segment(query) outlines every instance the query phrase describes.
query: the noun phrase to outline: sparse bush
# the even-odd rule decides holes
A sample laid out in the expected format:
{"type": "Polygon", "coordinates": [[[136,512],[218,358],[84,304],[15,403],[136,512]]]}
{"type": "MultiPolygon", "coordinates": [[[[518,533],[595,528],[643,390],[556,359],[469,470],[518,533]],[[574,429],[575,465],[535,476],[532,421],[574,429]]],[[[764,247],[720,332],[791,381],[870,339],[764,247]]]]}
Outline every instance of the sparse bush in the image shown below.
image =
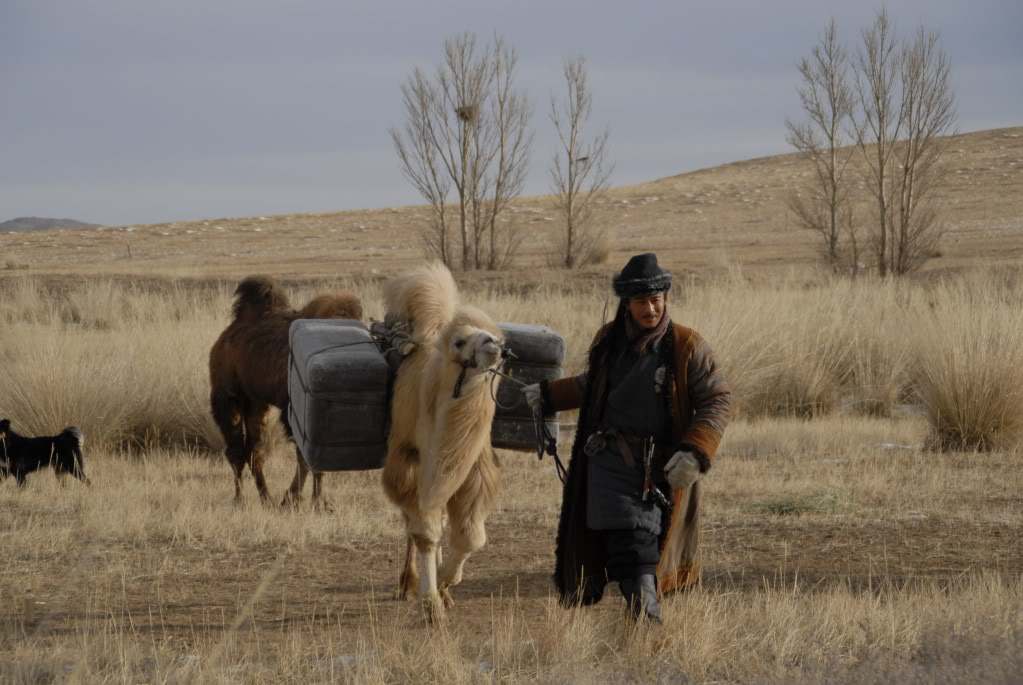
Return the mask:
{"type": "Polygon", "coordinates": [[[938,285],[926,298],[920,293],[916,309],[923,311],[912,327],[915,386],[931,424],[931,446],[938,449],[983,451],[1018,445],[1023,437],[1023,330],[1023,301],[1018,292],[1002,290],[991,278],[957,282],[938,285]]]}

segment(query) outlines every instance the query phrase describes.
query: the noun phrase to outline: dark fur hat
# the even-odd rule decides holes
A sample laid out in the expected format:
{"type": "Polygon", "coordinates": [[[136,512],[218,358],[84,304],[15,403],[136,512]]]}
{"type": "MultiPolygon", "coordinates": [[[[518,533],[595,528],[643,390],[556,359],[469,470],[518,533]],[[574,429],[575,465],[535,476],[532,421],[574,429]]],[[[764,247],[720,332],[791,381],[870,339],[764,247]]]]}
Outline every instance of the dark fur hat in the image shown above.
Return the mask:
{"type": "Polygon", "coordinates": [[[620,298],[626,298],[639,297],[669,290],[672,283],[672,274],[659,267],[656,254],[652,253],[646,253],[633,256],[622,270],[613,280],[614,293],[620,298]]]}

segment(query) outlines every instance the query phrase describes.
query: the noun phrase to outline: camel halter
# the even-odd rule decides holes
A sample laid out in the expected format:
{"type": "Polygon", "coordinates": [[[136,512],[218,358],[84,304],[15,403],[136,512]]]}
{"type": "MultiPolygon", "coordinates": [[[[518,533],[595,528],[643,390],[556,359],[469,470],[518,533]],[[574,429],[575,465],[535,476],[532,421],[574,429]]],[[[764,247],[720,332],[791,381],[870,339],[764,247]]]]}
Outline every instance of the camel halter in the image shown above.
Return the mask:
{"type": "MultiPolygon", "coordinates": [[[[461,370],[454,386],[452,399],[459,399],[461,395],[466,376],[469,369],[479,368],[474,354],[471,360],[461,362],[461,370]]],[[[500,373],[499,369],[504,367],[508,359],[515,356],[511,351],[507,344],[501,346],[500,362],[497,369],[487,369],[486,373],[501,375],[503,377],[509,377],[504,374],[500,373]]],[[[491,384],[491,393],[495,403],[501,406],[497,403],[496,394],[494,391],[494,381],[497,376],[493,376],[491,384]]],[[[497,341],[492,338],[492,343],[497,341]]]]}
{"type": "Polygon", "coordinates": [[[455,383],[453,391],[452,399],[459,399],[461,395],[466,376],[469,369],[478,367],[474,358],[470,361],[463,361],[461,364],[461,369],[455,383]]]}

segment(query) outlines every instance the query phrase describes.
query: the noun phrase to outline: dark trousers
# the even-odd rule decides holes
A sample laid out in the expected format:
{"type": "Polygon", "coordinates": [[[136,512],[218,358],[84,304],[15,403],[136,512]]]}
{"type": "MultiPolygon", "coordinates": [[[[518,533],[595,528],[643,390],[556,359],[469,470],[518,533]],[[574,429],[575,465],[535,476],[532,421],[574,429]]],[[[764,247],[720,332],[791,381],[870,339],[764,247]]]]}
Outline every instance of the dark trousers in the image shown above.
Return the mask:
{"type": "Polygon", "coordinates": [[[606,567],[609,580],[614,581],[636,578],[645,574],[654,574],[659,560],[658,536],[646,530],[640,529],[631,530],[609,530],[603,532],[607,557],[606,567]]]}

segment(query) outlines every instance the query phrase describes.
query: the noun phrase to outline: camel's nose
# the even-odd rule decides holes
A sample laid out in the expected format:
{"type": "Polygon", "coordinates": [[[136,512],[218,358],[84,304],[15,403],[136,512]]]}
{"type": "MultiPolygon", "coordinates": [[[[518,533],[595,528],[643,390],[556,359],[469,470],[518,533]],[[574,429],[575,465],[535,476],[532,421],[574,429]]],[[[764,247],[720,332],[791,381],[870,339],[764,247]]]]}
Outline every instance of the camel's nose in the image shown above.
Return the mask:
{"type": "Polygon", "coordinates": [[[500,357],[501,352],[501,348],[498,342],[492,338],[490,338],[479,348],[482,356],[489,360],[488,365],[500,357]]]}

